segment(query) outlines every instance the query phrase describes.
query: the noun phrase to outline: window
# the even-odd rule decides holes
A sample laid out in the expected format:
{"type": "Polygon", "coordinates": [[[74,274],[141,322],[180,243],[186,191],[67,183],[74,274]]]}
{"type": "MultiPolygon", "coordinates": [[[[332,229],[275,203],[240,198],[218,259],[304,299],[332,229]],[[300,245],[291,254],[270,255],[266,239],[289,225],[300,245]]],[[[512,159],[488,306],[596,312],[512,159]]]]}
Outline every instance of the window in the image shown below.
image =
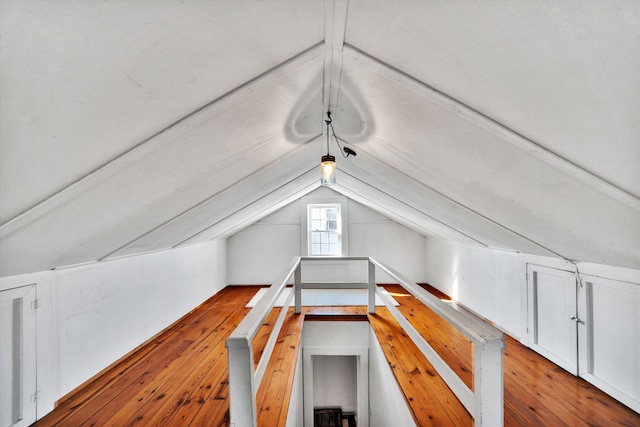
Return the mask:
{"type": "Polygon", "coordinates": [[[308,254],[314,256],[338,256],[342,255],[341,204],[310,204],[308,207],[308,219],[307,223],[308,229],[308,254]]]}

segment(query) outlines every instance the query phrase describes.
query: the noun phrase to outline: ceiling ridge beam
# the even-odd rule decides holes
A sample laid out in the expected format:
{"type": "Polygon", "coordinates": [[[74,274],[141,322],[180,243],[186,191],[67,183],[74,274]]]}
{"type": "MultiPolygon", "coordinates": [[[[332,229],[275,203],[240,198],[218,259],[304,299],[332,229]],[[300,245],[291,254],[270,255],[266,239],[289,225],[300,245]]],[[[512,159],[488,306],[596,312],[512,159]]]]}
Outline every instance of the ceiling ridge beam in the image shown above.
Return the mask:
{"type": "Polygon", "coordinates": [[[210,114],[217,112],[224,105],[239,96],[247,96],[254,92],[258,86],[265,85],[269,79],[278,77],[279,72],[285,69],[298,67],[311,61],[322,54],[323,42],[319,42],[298,53],[198,108],[194,110],[102,164],[54,193],[31,206],[0,225],[0,236],[7,235],[27,222],[30,217],[37,215],[40,210],[54,209],[65,200],[72,198],[89,188],[95,182],[145,155],[156,147],[173,139],[174,134],[183,132],[193,126],[197,122],[206,120],[210,114]]]}
{"type": "MultiPolygon", "coordinates": [[[[325,14],[324,31],[324,36],[325,50],[323,76],[323,113],[334,110],[337,106],[340,88],[342,71],[343,51],[347,21],[348,0],[325,0],[324,5],[325,14]]],[[[324,125],[324,121],[320,124],[324,125]]]]}
{"type": "Polygon", "coordinates": [[[442,91],[422,81],[363,51],[352,45],[345,43],[343,51],[353,60],[359,63],[367,64],[384,75],[416,93],[425,97],[466,120],[499,137],[528,153],[554,166],[583,183],[588,184],[606,195],[640,212],[640,197],[624,189],[527,137],[442,91]]]}
{"type": "MultiPolygon", "coordinates": [[[[240,180],[233,183],[218,191],[170,218],[133,239],[99,258],[98,261],[101,261],[111,257],[121,251],[151,234],[161,229],[185,216],[216,198],[226,193],[233,191],[252,178],[256,177],[274,165],[281,162],[286,161],[305,148],[311,143],[323,135],[318,134],[313,137],[295,149],[286,153],[278,158],[254,171],[244,177],[240,180]]],[[[210,228],[213,224],[206,227],[205,229],[210,228]]],[[[172,247],[176,247],[175,243],[172,247]]]]}

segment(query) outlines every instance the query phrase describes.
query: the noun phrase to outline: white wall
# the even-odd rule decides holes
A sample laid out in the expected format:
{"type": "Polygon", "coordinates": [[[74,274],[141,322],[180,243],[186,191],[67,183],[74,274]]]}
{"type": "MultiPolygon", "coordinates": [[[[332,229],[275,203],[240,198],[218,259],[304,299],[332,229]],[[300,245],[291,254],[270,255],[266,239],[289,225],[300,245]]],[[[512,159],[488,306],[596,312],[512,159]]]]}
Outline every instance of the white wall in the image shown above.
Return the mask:
{"type": "Polygon", "coordinates": [[[35,283],[40,307],[37,311],[38,405],[38,418],[53,410],[54,402],[186,314],[226,285],[226,241],[214,241],[205,244],[40,273],[0,278],[0,290],[35,283]]]}
{"type": "Polygon", "coordinates": [[[366,396],[362,395],[365,384],[361,384],[362,378],[357,379],[360,385],[358,417],[360,423],[373,427],[400,426],[415,426],[413,418],[375,334],[367,322],[321,322],[307,321],[303,327],[302,346],[305,374],[304,381],[305,417],[309,426],[313,424],[312,419],[313,405],[331,405],[340,404],[344,410],[353,410],[348,402],[348,396],[341,400],[345,393],[354,394],[354,376],[332,375],[335,371],[357,370],[360,374],[368,373],[368,392],[366,396]],[[335,358],[340,355],[345,356],[357,356],[358,367],[354,368],[352,359],[335,358]],[[323,372],[324,378],[315,372],[318,361],[321,369],[328,368],[323,372]],[[317,380],[321,383],[321,387],[316,387],[317,380]],[[368,405],[369,411],[364,414],[368,405]]]}
{"type": "Polygon", "coordinates": [[[481,316],[491,320],[514,337],[519,338],[526,334],[526,317],[522,318],[522,298],[526,298],[526,287],[522,289],[522,284],[526,284],[526,265],[517,253],[484,249],[457,245],[437,239],[426,239],[425,256],[426,282],[442,291],[481,316]]]}
{"type": "Polygon", "coordinates": [[[300,256],[300,237],[301,233],[300,202],[296,201],[290,204],[239,232],[233,235],[227,239],[227,263],[228,284],[270,284],[282,272],[295,256],[300,256]]]}
{"type": "MultiPolygon", "coordinates": [[[[346,216],[343,220],[343,225],[346,229],[348,256],[370,256],[396,269],[416,282],[424,281],[425,237],[385,217],[362,205],[323,187],[296,201],[232,236],[227,241],[228,264],[227,268],[229,284],[269,284],[276,278],[295,256],[306,255],[303,248],[304,216],[307,203],[322,203],[322,199],[343,200],[346,204],[346,216]]],[[[390,282],[384,274],[378,274],[376,279],[378,283],[390,282]]],[[[346,273],[353,275],[361,272],[352,270],[346,273]]]]}
{"type": "Polygon", "coordinates": [[[335,355],[318,355],[312,356],[313,362],[313,407],[341,406],[343,412],[357,412],[357,363],[358,361],[356,356],[335,355]]]}
{"type": "Polygon", "coordinates": [[[369,413],[369,349],[370,327],[368,322],[350,322],[346,321],[325,322],[305,321],[302,334],[304,407],[305,425],[313,425],[313,405],[330,406],[335,405],[342,406],[344,411],[354,410],[351,398],[355,387],[356,391],[358,421],[363,425],[369,425],[369,413]],[[317,356],[353,356],[356,360],[356,371],[355,376],[345,377],[335,373],[353,369],[353,359],[332,359],[326,364],[327,359],[317,356]],[[320,373],[315,365],[319,360],[321,367],[330,369],[320,373]],[[320,386],[315,385],[316,380],[320,386]],[[329,382],[334,383],[330,387],[329,382]]]}

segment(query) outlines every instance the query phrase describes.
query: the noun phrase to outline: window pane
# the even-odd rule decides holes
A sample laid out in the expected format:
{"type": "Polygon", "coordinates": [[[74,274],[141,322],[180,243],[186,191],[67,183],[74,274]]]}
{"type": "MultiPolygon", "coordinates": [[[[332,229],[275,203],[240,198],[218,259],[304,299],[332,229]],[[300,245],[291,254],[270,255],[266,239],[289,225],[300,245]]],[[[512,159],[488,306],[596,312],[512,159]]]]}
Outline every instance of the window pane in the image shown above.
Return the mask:
{"type": "Polygon", "coordinates": [[[340,232],[341,234],[340,224],[340,206],[335,204],[328,205],[309,205],[308,210],[308,227],[307,231],[308,241],[308,250],[310,255],[342,255],[340,232]]]}

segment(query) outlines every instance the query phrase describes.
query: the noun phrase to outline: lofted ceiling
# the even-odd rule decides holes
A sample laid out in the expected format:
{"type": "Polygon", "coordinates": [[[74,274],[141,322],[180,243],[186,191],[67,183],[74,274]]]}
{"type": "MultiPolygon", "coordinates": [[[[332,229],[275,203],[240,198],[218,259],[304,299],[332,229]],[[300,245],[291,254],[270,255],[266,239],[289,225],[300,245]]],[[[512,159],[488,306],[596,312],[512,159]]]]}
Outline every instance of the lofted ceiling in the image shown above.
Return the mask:
{"type": "Polygon", "coordinates": [[[332,111],[337,138],[358,152],[356,158],[337,157],[338,175],[334,190],[423,234],[466,244],[640,269],[640,1],[524,1],[226,0],[0,1],[0,275],[4,276],[223,239],[319,187],[319,158],[326,148],[325,112],[332,111]]]}

